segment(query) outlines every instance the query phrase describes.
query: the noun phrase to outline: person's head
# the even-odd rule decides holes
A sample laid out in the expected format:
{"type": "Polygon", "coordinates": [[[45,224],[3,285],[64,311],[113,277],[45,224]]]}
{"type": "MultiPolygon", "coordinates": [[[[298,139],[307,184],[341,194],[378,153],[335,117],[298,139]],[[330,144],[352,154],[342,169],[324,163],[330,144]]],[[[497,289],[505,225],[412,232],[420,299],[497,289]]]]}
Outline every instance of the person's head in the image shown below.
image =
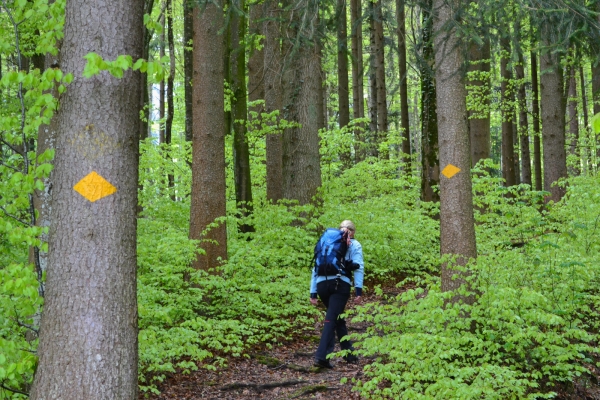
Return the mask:
{"type": "Polygon", "coordinates": [[[345,220],[341,222],[340,225],[339,229],[342,230],[346,230],[349,232],[350,236],[350,237],[354,237],[356,230],[355,224],[350,220],[345,220]]]}

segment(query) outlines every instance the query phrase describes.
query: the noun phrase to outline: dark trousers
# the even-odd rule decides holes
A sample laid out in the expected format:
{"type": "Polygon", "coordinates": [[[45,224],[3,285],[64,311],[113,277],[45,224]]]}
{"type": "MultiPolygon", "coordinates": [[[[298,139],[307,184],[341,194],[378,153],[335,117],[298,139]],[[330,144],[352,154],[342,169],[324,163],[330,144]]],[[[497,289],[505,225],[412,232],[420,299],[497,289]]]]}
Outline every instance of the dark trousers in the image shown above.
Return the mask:
{"type": "Polygon", "coordinates": [[[333,352],[335,344],[335,336],[337,335],[342,350],[348,350],[352,349],[352,343],[348,340],[341,341],[348,333],[345,320],[339,317],[344,311],[347,302],[350,296],[351,285],[341,280],[333,279],[320,282],[317,286],[317,294],[327,308],[324,326],[321,335],[319,346],[314,358],[321,360],[326,360],[327,355],[333,352]]]}

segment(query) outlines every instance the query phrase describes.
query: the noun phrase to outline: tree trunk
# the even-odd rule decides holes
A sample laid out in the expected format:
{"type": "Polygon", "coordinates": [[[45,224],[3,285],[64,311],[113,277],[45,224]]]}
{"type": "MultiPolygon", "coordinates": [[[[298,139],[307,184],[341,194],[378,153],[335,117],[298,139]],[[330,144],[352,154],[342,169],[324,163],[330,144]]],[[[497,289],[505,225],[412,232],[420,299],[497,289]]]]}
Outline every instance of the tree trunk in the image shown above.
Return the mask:
{"type": "Polygon", "coordinates": [[[63,47],[70,50],[62,53],[61,69],[73,73],[74,79],[62,96],[60,110],[55,114],[57,137],[53,176],[53,202],[49,260],[46,284],[46,294],[38,351],[40,356],[30,399],[137,399],[138,385],[136,271],[136,215],[138,172],[138,139],[140,120],[140,73],[127,71],[120,80],[105,72],[89,79],[82,78],[86,54],[90,51],[89,43],[97,43],[95,51],[107,60],[115,60],[118,55],[129,54],[134,60],[141,57],[143,4],[137,1],[122,1],[117,8],[112,4],[74,0],[66,3],[63,47]],[[94,179],[87,188],[80,180],[93,172],[101,175],[110,185],[94,179]],[[101,198],[89,197],[99,194],[107,195],[101,198]]]}
{"type": "MultiPolygon", "coordinates": [[[[353,116],[355,119],[364,118],[364,100],[363,77],[364,73],[363,64],[362,41],[362,9],[360,0],[351,0],[352,40],[352,60],[353,116]]],[[[361,124],[360,128],[355,130],[354,134],[355,138],[355,159],[357,163],[365,159],[364,142],[364,135],[361,129],[365,127],[361,124]]]]}
{"type": "MultiPolygon", "coordinates": [[[[585,81],[585,77],[582,64],[580,64],[579,67],[580,82],[581,92],[581,96],[583,113],[584,131],[587,131],[589,128],[589,123],[588,108],[586,90],[585,81]]],[[[588,173],[588,166],[592,164],[589,161],[589,152],[587,147],[581,147],[581,153],[582,165],[583,169],[582,171],[584,175],[588,173]]],[[[589,144],[589,138],[587,142],[589,144]]]]}
{"type": "MultiPolygon", "coordinates": [[[[563,91],[563,74],[559,55],[555,53],[545,53],[540,56],[540,68],[542,72],[540,81],[541,93],[543,152],[544,174],[544,190],[551,193],[547,200],[559,201],[565,195],[565,188],[555,185],[556,181],[567,176],[565,145],[565,120],[566,104],[563,91]]],[[[543,31],[549,31],[548,27],[542,27],[543,46],[551,46],[546,39],[551,36],[543,31]]]]}
{"type": "MultiPolygon", "coordinates": [[[[159,143],[161,144],[165,143],[166,124],[165,123],[166,110],[165,103],[165,81],[166,80],[162,79],[159,84],[159,143]]],[[[164,9],[160,17],[160,23],[162,27],[162,30],[159,36],[159,59],[162,60],[165,55],[165,14],[164,9]]]]}
{"type": "Polygon", "coordinates": [[[224,63],[225,40],[221,31],[224,27],[223,8],[222,0],[208,3],[202,11],[197,6],[194,11],[193,62],[194,69],[193,80],[193,100],[194,105],[193,118],[193,146],[190,238],[207,240],[200,245],[207,253],[199,255],[193,266],[198,269],[208,270],[219,265],[219,259],[227,259],[227,236],[225,223],[221,222],[218,227],[214,227],[204,234],[205,229],[217,219],[225,216],[226,212],[225,160],[224,145],[225,132],[224,91],[223,85],[225,76],[224,63]]]}
{"type": "Polygon", "coordinates": [[[377,130],[378,118],[377,97],[378,93],[377,88],[377,60],[376,29],[374,5],[372,1],[369,0],[367,3],[369,19],[370,48],[369,49],[369,71],[368,82],[369,86],[368,101],[369,120],[370,118],[368,137],[368,147],[370,156],[378,157],[378,134],[377,130]]]}
{"type": "MultiPolygon", "coordinates": [[[[473,212],[469,131],[466,104],[466,90],[461,70],[464,60],[459,40],[453,29],[444,33],[443,28],[453,17],[454,9],[458,8],[459,0],[434,0],[434,8],[437,12],[435,20],[435,47],[436,81],[441,84],[437,87],[437,100],[440,125],[439,136],[440,164],[446,172],[440,181],[440,237],[441,255],[456,255],[456,265],[464,265],[471,259],[477,257],[473,212]],[[448,174],[449,165],[461,169],[454,175],[448,174]]],[[[457,289],[466,282],[460,275],[466,274],[449,268],[447,264],[442,266],[442,291],[448,291],[457,289]]]]}
{"type": "MultiPolygon", "coordinates": [[[[246,66],[244,40],[246,33],[246,19],[243,13],[245,6],[245,0],[240,1],[240,12],[233,11],[229,26],[231,43],[230,54],[230,83],[233,94],[231,107],[234,136],[233,146],[234,176],[236,204],[244,218],[252,212],[252,192],[249,149],[246,134],[246,126],[245,122],[248,115],[246,85],[246,66]]],[[[247,224],[242,224],[239,228],[241,233],[254,232],[253,227],[247,224]]]]}
{"type": "Polygon", "coordinates": [[[433,41],[433,31],[432,0],[428,0],[422,10],[423,14],[422,31],[423,40],[422,49],[422,59],[420,64],[421,82],[421,122],[422,142],[421,146],[422,162],[421,197],[423,201],[439,201],[439,194],[432,190],[434,186],[439,185],[440,179],[440,171],[438,141],[438,127],[436,95],[436,85],[433,70],[434,64],[433,41]]]}
{"type": "MultiPolygon", "coordinates": [[[[364,118],[365,114],[365,105],[363,83],[363,77],[364,71],[363,67],[362,44],[362,9],[360,0],[350,0],[350,11],[352,23],[352,109],[354,118],[364,118]]],[[[354,147],[355,159],[357,163],[365,159],[364,144],[364,134],[360,128],[365,128],[362,125],[354,131],[354,147]]]]}
{"type": "MultiPolygon", "coordinates": [[[[349,82],[348,77],[347,18],[346,0],[337,0],[336,14],[337,24],[337,43],[338,47],[337,52],[338,91],[339,114],[339,128],[347,126],[350,120],[349,111],[349,82]]],[[[351,165],[351,154],[349,148],[339,150],[343,168],[349,168],[351,165]]]]}
{"type": "Polygon", "coordinates": [[[292,17],[293,25],[291,32],[296,41],[293,51],[288,54],[289,58],[286,64],[286,75],[291,78],[285,80],[284,118],[290,121],[298,122],[300,127],[286,129],[283,136],[283,176],[284,198],[296,200],[301,204],[306,204],[311,201],[321,183],[321,179],[318,130],[323,121],[319,114],[322,114],[322,88],[320,70],[320,39],[318,31],[318,22],[300,26],[300,20],[311,21],[318,21],[318,2],[303,0],[299,8],[292,17]],[[300,27],[300,31],[295,31],[296,27],[300,27]]]}
{"type": "Polygon", "coordinates": [[[525,80],[524,61],[522,53],[520,49],[518,49],[518,63],[515,67],[515,74],[519,84],[517,95],[519,110],[519,133],[521,149],[521,181],[525,184],[532,185],[531,159],[530,152],[529,134],[528,127],[528,112],[526,98],[525,80]]]}
{"type": "Polygon", "coordinates": [[[403,140],[402,143],[403,163],[406,174],[410,176],[411,170],[411,164],[410,125],[409,120],[408,97],[407,72],[406,42],[405,23],[405,0],[396,0],[396,13],[398,28],[398,42],[400,90],[400,111],[402,135],[403,140]]]}
{"type": "Polygon", "coordinates": [[[569,73],[568,102],[569,136],[569,155],[570,155],[576,158],[575,164],[570,166],[568,171],[570,176],[576,176],[580,174],[580,163],[578,142],[579,136],[579,129],[577,103],[578,103],[577,94],[576,67],[572,65],[573,66],[568,67],[569,73]]]}
{"type": "Polygon", "coordinates": [[[193,115],[193,96],[192,92],[193,62],[193,54],[192,49],[194,17],[193,10],[193,5],[187,0],[183,0],[183,47],[184,75],[184,93],[185,115],[185,137],[186,141],[191,142],[193,138],[193,131],[192,127],[193,115]]]}
{"type": "Polygon", "coordinates": [[[489,102],[490,82],[490,44],[489,40],[485,40],[483,46],[479,47],[475,42],[470,45],[470,61],[469,72],[476,72],[476,78],[469,81],[468,85],[476,87],[477,95],[481,97],[477,102],[483,109],[469,112],[469,126],[471,145],[471,160],[473,167],[479,160],[490,158],[491,146],[490,123],[490,106],[489,102]]]}
{"type": "MultiPolygon", "coordinates": [[[[174,85],[176,69],[175,59],[174,35],[172,9],[172,0],[166,0],[167,26],[167,37],[169,52],[169,57],[170,61],[169,66],[169,75],[167,81],[167,91],[166,95],[167,101],[167,112],[165,124],[165,142],[167,145],[167,150],[166,155],[168,162],[173,162],[171,156],[172,128],[174,116],[174,85]]],[[[167,176],[171,199],[175,201],[175,194],[173,190],[174,184],[174,175],[170,172],[167,176]]]]}
{"type": "Polygon", "coordinates": [[[501,57],[501,89],[502,137],[502,175],[507,187],[516,185],[513,133],[513,121],[512,123],[513,109],[511,104],[511,95],[509,92],[509,84],[512,78],[508,63],[511,51],[509,39],[505,37],[500,40],[501,49],[504,53],[501,57]]]}
{"type": "MultiPolygon", "coordinates": [[[[278,7],[278,2],[273,0],[267,0],[265,4],[267,17],[263,25],[265,35],[264,56],[265,78],[264,76],[265,98],[265,108],[268,113],[278,110],[282,111],[282,88],[283,84],[282,75],[282,68],[281,31],[280,27],[283,10],[278,7]]],[[[281,134],[267,134],[266,141],[266,175],[267,199],[273,202],[283,199],[283,143],[281,134]]]]}
{"type": "Polygon", "coordinates": [[[373,5],[375,32],[376,69],[377,107],[377,123],[378,139],[375,144],[378,148],[380,142],[386,140],[386,134],[388,130],[387,95],[385,80],[385,60],[383,22],[382,4],[381,0],[377,0],[373,5]]]}
{"type": "Polygon", "coordinates": [[[538,82],[537,59],[537,55],[533,50],[530,54],[531,62],[532,99],[533,139],[534,137],[534,160],[533,160],[535,176],[535,191],[541,191],[543,187],[543,181],[541,165],[541,142],[540,119],[539,101],[538,82]]]}
{"type": "MultiPolygon", "coordinates": [[[[248,63],[248,101],[252,102],[258,100],[265,100],[264,71],[264,47],[259,49],[252,46],[249,56],[248,63]]],[[[249,5],[249,37],[254,39],[258,35],[263,35],[264,4],[254,4],[249,5]]],[[[262,108],[254,108],[253,111],[260,112],[262,108]]]]}

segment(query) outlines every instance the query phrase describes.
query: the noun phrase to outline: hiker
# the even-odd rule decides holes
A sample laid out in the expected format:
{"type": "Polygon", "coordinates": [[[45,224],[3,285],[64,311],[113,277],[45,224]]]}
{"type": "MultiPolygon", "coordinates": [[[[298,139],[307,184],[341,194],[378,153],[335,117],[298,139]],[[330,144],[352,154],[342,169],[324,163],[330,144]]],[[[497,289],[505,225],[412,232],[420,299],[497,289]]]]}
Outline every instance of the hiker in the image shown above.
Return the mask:
{"type": "MultiPolygon", "coordinates": [[[[342,350],[353,350],[352,342],[348,340],[342,340],[348,333],[345,320],[339,317],[344,311],[347,302],[350,296],[352,272],[354,270],[355,303],[359,304],[361,300],[364,271],[364,266],[362,246],[354,237],[356,229],[354,223],[349,220],[344,220],[339,227],[347,244],[347,250],[342,260],[344,268],[336,274],[323,276],[318,273],[317,267],[314,268],[311,281],[310,300],[313,305],[317,305],[317,295],[327,308],[324,325],[321,335],[319,346],[315,354],[315,366],[327,368],[334,368],[327,358],[328,354],[333,353],[336,334],[342,350]]],[[[358,356],[349,352],[344,358],[348,363],[354,363],[358,361],[358,356]]]]}

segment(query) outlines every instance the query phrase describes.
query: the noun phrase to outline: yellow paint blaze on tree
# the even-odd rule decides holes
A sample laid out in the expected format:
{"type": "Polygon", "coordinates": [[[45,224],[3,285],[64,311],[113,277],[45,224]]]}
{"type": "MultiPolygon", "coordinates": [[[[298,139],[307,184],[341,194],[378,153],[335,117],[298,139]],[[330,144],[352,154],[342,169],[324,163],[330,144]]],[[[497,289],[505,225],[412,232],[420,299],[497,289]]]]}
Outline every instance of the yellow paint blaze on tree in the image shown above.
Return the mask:
{"type": "Polygon", "coordinates": [[[451,178],[459,172],[460,172],[460,168],[457,167],[451,164],[448,164],[441,172],[443,173],[442,174],[448,178],[451,178]]]}
{"type": "Polygon", "coordinates": [[[76,191],[89,201],[94,202],[102,198],[110,195],[116,192],[117,188],[100,175],[94,171],[93,171],[79,181],[73,188],[76,191]]]}

